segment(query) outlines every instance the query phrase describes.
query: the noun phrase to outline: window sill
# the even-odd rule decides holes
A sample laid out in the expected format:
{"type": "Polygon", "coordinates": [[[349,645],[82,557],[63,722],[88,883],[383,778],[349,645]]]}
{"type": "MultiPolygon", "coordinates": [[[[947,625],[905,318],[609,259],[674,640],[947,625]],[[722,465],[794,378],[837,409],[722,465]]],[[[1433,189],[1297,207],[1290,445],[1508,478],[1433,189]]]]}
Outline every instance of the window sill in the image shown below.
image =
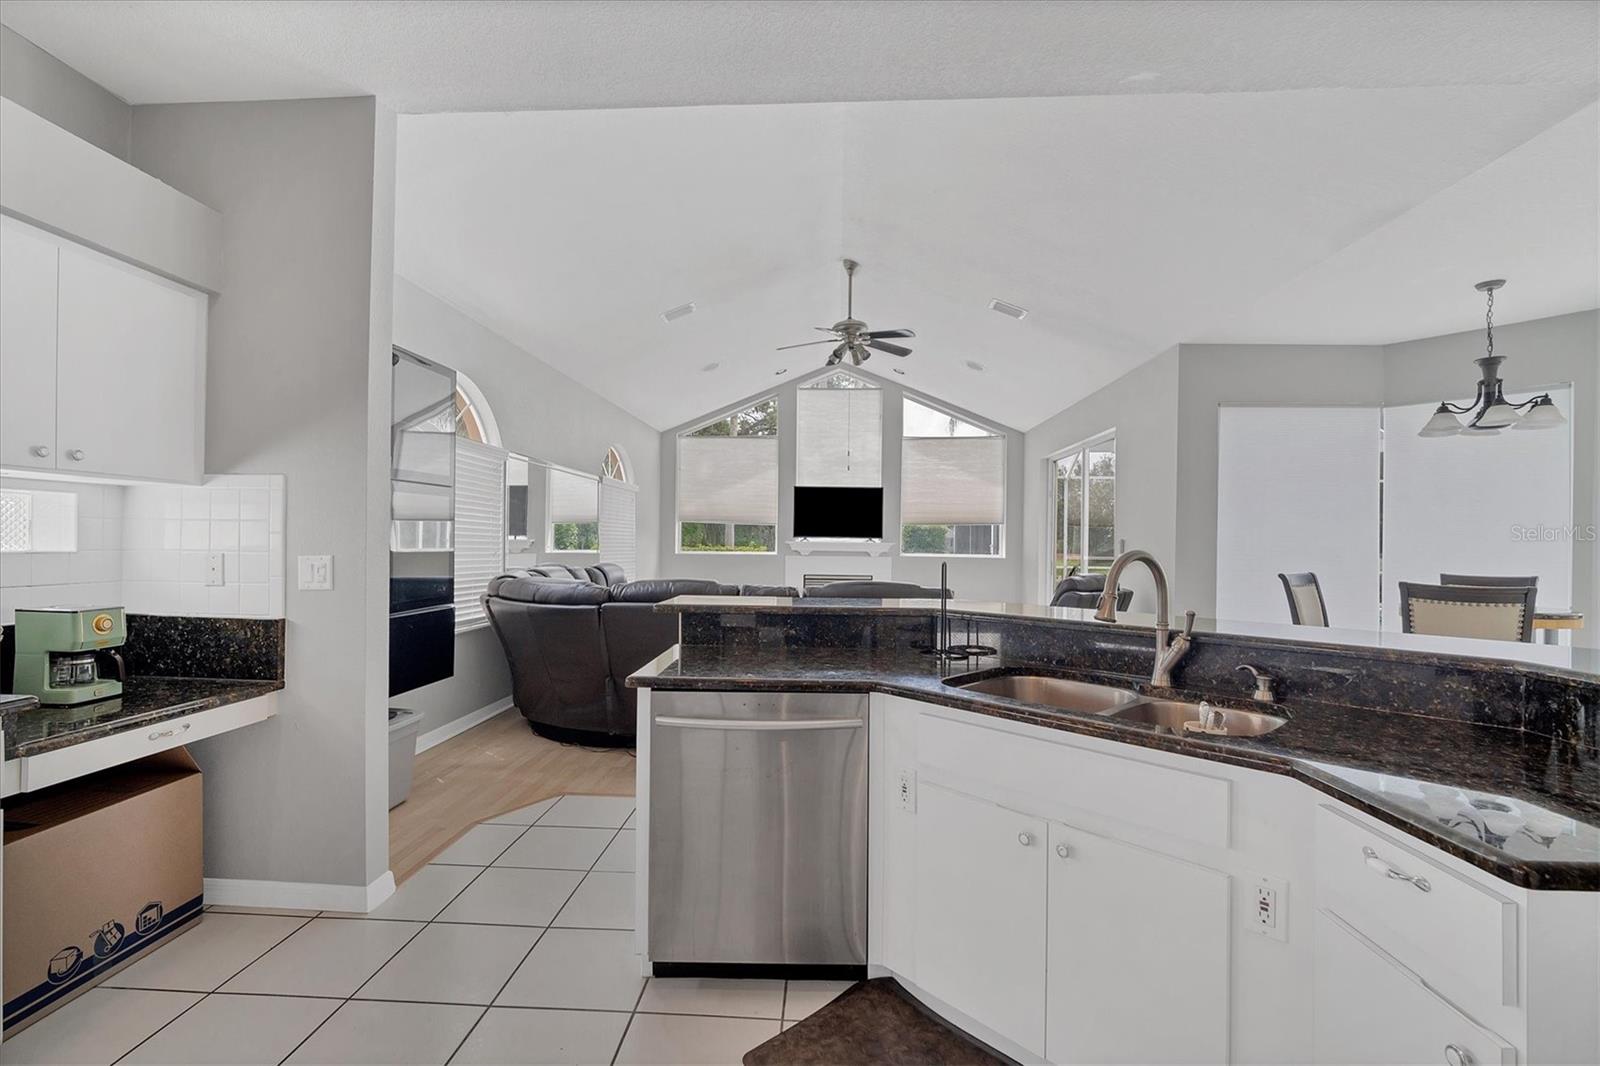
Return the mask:
{"type": "Polygon", "coordinates": [[[918,553],[900,552],[900,558],[923,558],[940,560],[957,559],[965,559],[1003,561],[1006,557],[1002,554],[973,554],[951,553],[918,553]]]}
{"type": "Polygon", "coordinates": [[[775,550],[771,551],[729,551],[684,549],[680,547],[674,551],[678,555],[700,557],[736,557],[740,558],[757,557],[774,557],[778,554],[775,550]]]}

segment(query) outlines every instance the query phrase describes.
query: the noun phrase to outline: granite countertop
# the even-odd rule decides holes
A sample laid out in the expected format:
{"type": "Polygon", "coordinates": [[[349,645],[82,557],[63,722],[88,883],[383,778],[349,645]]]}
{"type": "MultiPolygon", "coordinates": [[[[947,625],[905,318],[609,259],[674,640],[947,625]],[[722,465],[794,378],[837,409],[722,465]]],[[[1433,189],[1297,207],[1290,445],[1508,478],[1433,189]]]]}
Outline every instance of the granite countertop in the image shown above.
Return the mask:
{"type": "Polygon", "coordinates": [[[259,681],[139,676],[127,682],[120,696],[74,706],[60,707],[39,706],[22,703],[0,702],[0,726],[4,732],[4,759],[23,758],[110,736],[124,731],[265,695],[284,688],[282,680],[259,681]]]}
{"type": "Polygon", "coordinates": [[[825,648],[779,650],[676,646],[629,678],[629,686],[681,690],[881,691],[978,713],[1292,776],[1513,884],[1533,889],[1600,891],[1600,763],[1593,736],[1559,738],[1523,731],[1415,715],[1319,705],[1283,705],[1273,709],[1290,721],[1270,734],[1256,738],[1176,735],[1155,726],[1028,704],[947,685],[947,676],[1024,671],[1091,679],[1089,675],[992,657],[947,666],[915,652],[825,648]]]}

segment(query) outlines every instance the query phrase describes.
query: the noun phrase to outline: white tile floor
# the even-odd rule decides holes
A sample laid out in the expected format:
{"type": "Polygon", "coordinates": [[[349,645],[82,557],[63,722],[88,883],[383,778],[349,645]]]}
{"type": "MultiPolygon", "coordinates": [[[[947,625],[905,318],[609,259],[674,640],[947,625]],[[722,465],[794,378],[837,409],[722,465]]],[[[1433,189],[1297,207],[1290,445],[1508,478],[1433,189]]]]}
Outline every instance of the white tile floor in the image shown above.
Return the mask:
{"type": "Polygon", "coordinates": [[[209,1063],[345,1063],[488,1064],[511,1063],[738,1063],[744,1052],[821,1007],[846,987],[846,982],[643,979],[633,950],[633,798],[565,796],[490,819],[455,842],[370,915],[209,908],[200,924],[4,1044],[4,1063],[209,1063]]]}

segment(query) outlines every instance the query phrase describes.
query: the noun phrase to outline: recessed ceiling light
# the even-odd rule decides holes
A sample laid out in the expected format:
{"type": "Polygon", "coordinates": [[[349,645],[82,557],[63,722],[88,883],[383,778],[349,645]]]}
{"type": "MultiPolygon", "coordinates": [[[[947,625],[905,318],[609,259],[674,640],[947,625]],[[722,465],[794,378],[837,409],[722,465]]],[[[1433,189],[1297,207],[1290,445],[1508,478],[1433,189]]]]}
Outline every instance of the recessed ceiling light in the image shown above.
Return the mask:
{"type": "Polygon", "coordinates": [[[687,316],[695,312],[696,308],[696,303],[689,302],[664,311],[661,316],[665,322],[670,323],[676,320],[687,316]]]}
{"type": "Polygon", "coordinates": [[[892,367],[891,369],[893,373],[903,376],[905,375],[906,371],[898,367],[892,367]]]}
{"type": "Polygon", "coordinates": [[[1027,309],[999,299],[992,299],[988,305],[989,309],[1019,320],[1024,318],[1028,313],[1027,309]]]}
{"type": "Polygon", "coordinates": [[[704,365],[701,369],[702,372],[709,373],[715,371],[720,367],[720,363],[714,361],[704,365]]]}
{"type": "Polygon", "coordinates": [[[974,360],[969,359],[965,361],[965,366],[974,371],[978,372],[982,372],[986,369],[984,365],[974,360]]]}
{"type": "Polygon", "coordinates": [[[788,368],[782,368],[774,372],[775,376],[782,376],[788,373],[788,368]]]}

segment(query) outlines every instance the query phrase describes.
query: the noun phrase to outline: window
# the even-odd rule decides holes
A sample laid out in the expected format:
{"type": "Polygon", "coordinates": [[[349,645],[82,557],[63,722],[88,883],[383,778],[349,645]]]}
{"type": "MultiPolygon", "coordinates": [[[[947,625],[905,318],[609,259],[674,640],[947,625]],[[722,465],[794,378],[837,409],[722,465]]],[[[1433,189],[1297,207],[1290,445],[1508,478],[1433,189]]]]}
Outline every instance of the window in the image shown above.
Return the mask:
{"type": "Polygon", "coordinates": [[[36,552],[75,552],[77,548],[77,494],[70,492],[27,490],[0,490],[0,552],[11,553],[36,552]]]}
{"type": "Polygon", "coordinates": [[[1067,452],[1053,460],[1053,549],[1050,578],[1051,584],[1072,573],[1105,573],[1116,556],[1115,516],[1116,491],[1115,484],[1116,455],[1114,438],[1108,436],[1067,452]]]}
{"type": "Polygon", "coordinates": [[[768,398],[677,436],[677,491],[680,551],[775,552],[778,505],[778,414],[776,398],[768,398]]]}
{"type": "Polygon", "coordinates": [[[491,579],[504,571],[506,542],[507,456],[502,449],[461,437],[456,441],[455,462],[454,551],[453,560],[456,633],[462,633],[488,624],[480,598],[491,579]]]}
{"type": "Polygon", "coordinates": [[[458,437],[479,443],[490,443],[483,416],[478,406],[459,383],[454,393],[452,408],[440,412],[421,425],[438,432],[452,432],[458,437]]]}
{"type": "Polygon", "coordinates": [[[608,479],[626,483],[628,478],[622,458],[616,447],[612,447],[607,450],[602,466],[602,477],[608,479]]]}
{"type": "Polygon", "coordinates": [[[797,389],[796,430],[796,484],[801,486],[878,488],[882,486],[882,391],[854,376],[839,372],[797,389]]]}
{"type": "Polygon", "coordinates": [[[903,402],[903,416],[901,550],[903,554],[1003,556],[1005,493],[1005,443],[1003,435],[906,397],[903,402]]]}
{"type": "Polygon", "coordinates": [[[548,508],[549,522],[548,551],[565,551],[597,552],[599,548],[598,480],[593,476],[580,474],[557,468],[551,468],[548,477],[548,508]]]}

